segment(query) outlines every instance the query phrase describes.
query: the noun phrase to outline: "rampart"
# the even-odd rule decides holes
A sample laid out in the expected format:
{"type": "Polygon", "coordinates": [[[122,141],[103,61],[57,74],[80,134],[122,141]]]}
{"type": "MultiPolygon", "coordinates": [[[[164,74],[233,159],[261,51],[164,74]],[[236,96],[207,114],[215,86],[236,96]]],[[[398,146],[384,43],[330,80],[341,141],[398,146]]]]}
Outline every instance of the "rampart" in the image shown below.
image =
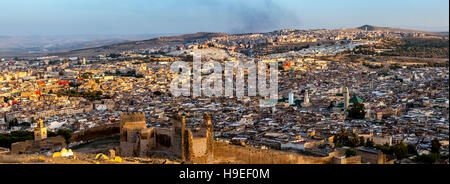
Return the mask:
{"type": "Polygon", "coordinates": [[[22,142],[17,142],[12,144],[11,147],[11,153],[14,154],[18,154],[31,153],[43,151],[54,151],[59,150],[64,147],[66,146],[65,140],[64,137],[60,136],[55,136],[57,137],[50,137],[43,140],[29,140],[22,142]]]}
{"type": "Polygon", "coordinates": [[[227,143],[216,141],[214,144],[213,155],[214,153],[214,159],[216,163],[244,164],[361,164],[361,157],[357,156],[348,158],[343,158],[343,152],[341,151],[331,153],[328,157],[318,157],[302,155],[295,153],[284,152],[276,150],[262,149],[255,148],[251,147],[245,147],[236,145],[232,145],[227,143]]]}
{"type": "Polygon", "coordinates": [[[72,134],[71,139],[70,137],[70,142],[79,142],[81,141],[86,142],[91,140],[119,135],[120,131],[120,126],[119,122],[114,124],[108,124],[99,126],[92,128],[79,132],[72,134]]]}

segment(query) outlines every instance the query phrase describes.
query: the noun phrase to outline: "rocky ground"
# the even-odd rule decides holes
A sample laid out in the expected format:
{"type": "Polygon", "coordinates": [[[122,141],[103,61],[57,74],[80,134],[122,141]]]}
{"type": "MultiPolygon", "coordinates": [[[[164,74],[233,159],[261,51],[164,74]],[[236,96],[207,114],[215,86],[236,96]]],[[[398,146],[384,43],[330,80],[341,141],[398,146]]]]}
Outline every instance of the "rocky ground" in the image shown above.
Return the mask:
{"type": "Polygon", "coordinates": [[[12,155],[9,153],[0,153],[0,164],[177,164],[177,162],[172,161],[165,159],[141,158],[121,158],[122,161],[118,162],[119,161],[100,159],[96,159],[97,154],[87,154],[75,152],[73,157],[55,157],[43,155],[36,154],[32,154],[12,155]]]}

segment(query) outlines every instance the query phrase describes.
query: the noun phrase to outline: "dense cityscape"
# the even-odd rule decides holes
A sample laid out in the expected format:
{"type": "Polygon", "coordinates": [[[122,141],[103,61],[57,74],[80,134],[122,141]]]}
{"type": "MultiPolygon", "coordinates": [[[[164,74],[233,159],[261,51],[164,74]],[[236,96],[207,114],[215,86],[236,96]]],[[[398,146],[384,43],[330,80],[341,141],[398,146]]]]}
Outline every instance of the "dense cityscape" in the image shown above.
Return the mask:
{"type": "Polygon", "coordinates": [[[343,164],[348,163],[376,164],[449,163],[449,100],[448,35],[417,31],[378,27],[366,25],[358,28],[331,30],[304,30],[286,29],[267,33],[245,34],[201,33],[170,37],[163,37],[132,43],[133,47],[118,51],[121,45],[78,50],[46,56],[31,57],[3,57],[0,62],[0,162],[101,163],[309,163],[343,164]],[[202,61],[216,60],[222,64],[227,61],[277,62],[279,83],[277,104],[270,108],[260,108],[261,97],[176,97],[171,94],[170,83],[178,74],[170,71],[171,64],[176,61],[192,61],[194,54],[201,55],[202,61]],[[177,135],[178,120],[182,119],[182,136],[177,135]],[[258,154],[251,159],[243,155],[257,150],[258,154]],[[227,154],[227,150],[241,153],[242,158],[227,154]],[[266,154],[274,156],[273,160],[260,159],[266,154]],[[296,160],[285,159],[286,155],[296,155],[296,160]],[[183,138],[185,134],[193,136],[187,141],[183,138]],[[186,151],[184,145],[192,146],[186,151]]]}

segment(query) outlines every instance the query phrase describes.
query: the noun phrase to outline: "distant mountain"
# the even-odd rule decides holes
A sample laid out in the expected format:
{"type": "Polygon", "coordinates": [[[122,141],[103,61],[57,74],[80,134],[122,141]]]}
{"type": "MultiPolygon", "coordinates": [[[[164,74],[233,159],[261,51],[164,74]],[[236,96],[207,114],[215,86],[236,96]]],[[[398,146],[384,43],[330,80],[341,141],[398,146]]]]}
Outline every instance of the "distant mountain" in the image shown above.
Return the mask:
{"type": "Polygon", "coordinates": [[[199,42],[203,41],[208,40],[214,37],[224,36],[228,34],[222,33],[216,33],[200,32],[200,33],[180,35],[181,36],[160,37],[152,39],[146,40],[115,44],[97,47],[91,48],[73,50],[69,52],[52,53],[52,55],[63,56],[67,57],[70,56],[96,56],[102,54],[116,53],[127,50],[143,49],[155,47],[166,46],[171,46],[195,42],[199,42]]]}
{"type": "Polygon", "coordinates": [[[357,29],[371,31],[375,31],[392,32],[418,32],[429,33],[431,32],[425,31],[414,30],[408,29],[395,28],[387,27],[382,27],[369,25],[365,25],[363,26],[355,28],[357,29]]]}
{"type": "Polygon", "coordinates": [[[365,25],[357,28],[355,29],[371,31],[390,32],[405,32],[409,33],[414,32],[424,33],[424,34],[437,36],[444,37],[449,37],[449,32],[437,32],[425,31],[409,29],[394,28],[386,27],[381,27],[369,25],[365,25]]]}
{"type": "MultiPolygon", "coordinates": [[[[226,36],[226,33],[221,33],[199,32],[199,33],[179,35],[177,36],[167,36],[174,34],[158,35],[148,35],[113,37],[99,37],[88,38],[82,37],[29,37],[16,37],[0,36],[0,57],[9,56],[30,56],[55,55],[64,57],[81,56],[97,56],[102,54],[104,55],[112,53],[116,53],[128,50],[144,49],[167,46],[172,46],[189,43],[206,41],[214,37],[226,36]]],[[[360,27],[351,29],[339,29],[345,31],[367,30],[371,31],[408,32],[421,32],[430,35],[434,35],[444,37],[448,37],[448,32],[432,32],[374,26],[370,25],[365,25],[360,27]]]]}
{"type": "Polygon", "coordinates": [[[21,57],[32,56],[37,56],[46,55],[50,53],[57,52],[61,52],[74,50],[79,49],[96,47],[120,43],[124,43],[134,41],[143,40],[156,37],[161,35],[154,34],[152,35],[107,35],[103,36],[97,35],[76,35],[54,36],[0,36],[0,57],[13,57],[17,56],[21,57]]]}
{"type": "Polygon", "coordinates": [[[449,36],[449,32],[433,32],[435,33],[431,33],[434,35],[443,37],[447,37],[448,38],[449,36]]]}
{"type": "Polygon", "coordinates": [[[366,25],[359,27],[357,29],[370,31],[374,31],[378,28],[377,27],[369,25],[366,25]]]}

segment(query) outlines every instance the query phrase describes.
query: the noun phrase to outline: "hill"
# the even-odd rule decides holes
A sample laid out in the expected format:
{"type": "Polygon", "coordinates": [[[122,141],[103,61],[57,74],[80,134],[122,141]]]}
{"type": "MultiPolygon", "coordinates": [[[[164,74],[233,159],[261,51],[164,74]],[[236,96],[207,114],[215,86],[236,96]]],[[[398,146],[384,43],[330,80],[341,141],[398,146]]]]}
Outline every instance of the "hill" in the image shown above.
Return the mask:
{"type": "Polygon", "coordinates": [[[97,47],[91,48],[82,49],[74,50],[68,52],[52,53],[52,55],[63,56],[67,57],[70,56],[96,56],[102,54],[116,53],[127,50],[143,49],[162,46],[172,46],[182,44],[197,42],[208,40],[214,37],[225,36],[228,34],[222,33],[216,33],[200,32],[200,33],[180,35],[181,36],[160,37],[152,39],[146,40],[115,44],[97,47]]]}
{"type": "Polygon", "coordinates": [[[152,38],[155,38],[163,35],[153,34],[146,35],[61,35],[39,36],[0,36],[0,57],[13,57],[20,56],[18,57],[36,56],[44,56],[50,53],[59,53],[73,50],[89,48],[122,43],[126,43],[134,41],[145,40],[152,38]]]}
{"type": "Polygon", "coordinates": [[[356,29],[372,31],[390,32],[408,32],[406,33],[414,32],[431,33],[427,31],[413,30],[407,29],[395,28],[387,27],[383,27],[368,25],[363,25],[365,26],[357,27],[356,29]]]}

